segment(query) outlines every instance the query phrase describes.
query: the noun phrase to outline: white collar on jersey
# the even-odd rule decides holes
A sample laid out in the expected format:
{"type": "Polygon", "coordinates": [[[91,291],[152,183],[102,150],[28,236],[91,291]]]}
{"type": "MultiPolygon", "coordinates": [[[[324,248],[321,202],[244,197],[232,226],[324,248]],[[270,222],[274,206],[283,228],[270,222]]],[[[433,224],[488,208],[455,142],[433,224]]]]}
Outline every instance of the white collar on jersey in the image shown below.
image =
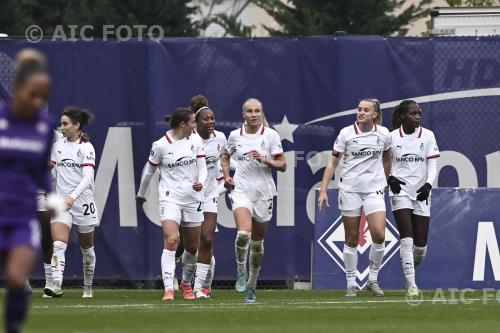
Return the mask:
{"type": "MultiPolygon", "coordinates": [[[[354,124],[354,129],[356,134],[364,133],[360,130],[360,129],[356,121],[354,124]]],[[[372,128],[371,132],[376,132],[377,130],[377,125],[375,122],[374,125],[372,128]]]]}
{"type": "MultiPolygon", "coordinates": [[[[255,134],[257,134],[262,135],[264,132],[265,128],[263,124],[261,124],[258,130],[255,134]]],[[[245,130],[245,124],[243,124],[240,129],[240,135],[247,135],[246,131],[245,130]]]]}
{"type": "MultiPolygon", "coordinates": [[[[178,141],[180,140],[176,140],[168,133],[171,131],[168,131],[165,133],[165,137],[167,141],[171,144],[177,141],[178,141]]],[[[186,137],[184,138],[189,140],[189,136],[186,137]]]]}
{"type": "Polygon", "coordinates": [[[409,134],[404,133],[404,131],[401,124],[401,128],[400,126],[399,131],[400,137],[408,136],[412,136],[416,134],[414,133],[418,133],[417,136],[417,138],[420,138],[422,135],[423,130],[421,126],[417,127],[413,133],[409,134]]]}
{"type": "MultiPolygon", "coordinates": [[[[193,130],[193,134],[198,134],[198,135],[200,134],[196,132],[198,131],[195,129],[193,130]]],[[[211,137],[216,137],[215,129],[213,133],[212,132],[213,136],[211,137]]],[[[204,140],[203,137],[202,139],[204,140]]],[[[201,136],[200,137],[201,139],[201,136]]]]}

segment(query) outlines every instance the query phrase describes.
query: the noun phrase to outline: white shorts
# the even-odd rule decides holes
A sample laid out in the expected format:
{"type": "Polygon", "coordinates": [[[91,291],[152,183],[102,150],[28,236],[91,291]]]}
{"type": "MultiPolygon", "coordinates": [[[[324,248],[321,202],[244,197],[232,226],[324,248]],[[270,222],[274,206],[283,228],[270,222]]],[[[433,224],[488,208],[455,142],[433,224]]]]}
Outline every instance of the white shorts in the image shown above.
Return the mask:
{"type": "Polygon", "coordinates": [[[199,227],[204,220],[204,218],[201,202],[183,205],[168,201],[159,201],[159,209],[160,221],[172,220],[184,227],[199,227]]]}
{"type": "Polygon", "coordinates": [[[229,196],[231,200],[233,213],[237,208],[246,207],[250,212],[253,218],[258,222],[267,222],[272,219],[273,211],[273,199],[251,201],[246,194],[239,192],[232,192],[229,196]]]}
{"type": "Polygon", "coordinates": [[[404,194],[403,196],[393,196],[390,198],[391,203],[392,211],[403,209],[409,209],[413,210],[413,214],[421,216],[425,216],[429,217],[430,213],[431,197],[428,198],[427,203],[424,201],[413,200],[404,194]]]}
{"type": "Polygon", "coordinates": [[[47,194],[44,192],[38,192],[37,195],[36,199],[37,207],[37,211],[45,211],[47,210],[46,206],[47,202],[47,194]]]}
{"type": "Polygon", "coordinates": [[[384,190],[368,193],[352,192],[348,192],[339,188],[338,206],[343,216],[347,216],[354,217],[361,216],[361,211],[363,207],[366,216],[375,212],[382,211],[386,211],[384,195],[384,190]]]}
{"type": "Polygon", "coordinates": [[[203,202],[202,206],[203,208],[203,212],[216,213],[218,213],[218,208],[217,210],[218,202],[218,198],[213,198],[203,202]]]}
{"type": "Polygon", "coordinates": [[[78,226],[78,232],[83,233],[88,233],[93,231],[95,226],[99,224],[98,221],[98,216],[95,203],[92,196],[84,195],[77,198],[74,203],[71,209],[60,214],[56,216],[51,219],[51,223],[58,222],[63,223],[67,225],[71,228],[73,224],[78,226]]]}

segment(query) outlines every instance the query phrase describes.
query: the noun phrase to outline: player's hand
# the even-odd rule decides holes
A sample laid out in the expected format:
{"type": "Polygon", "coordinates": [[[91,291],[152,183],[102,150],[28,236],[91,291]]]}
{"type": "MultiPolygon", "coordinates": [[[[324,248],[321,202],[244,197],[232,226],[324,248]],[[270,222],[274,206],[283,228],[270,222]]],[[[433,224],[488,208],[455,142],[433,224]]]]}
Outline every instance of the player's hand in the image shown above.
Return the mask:
{"type": "Polygon", "coordinates": [[[203,188],[203,184],[200,182],[195,182],[193,185],[193,189],[198,192],[202,190],[203,188]]]}
{"type": "Polygon", "coordinates": [[[67,210],[71,209],[74,203],[74,199],[70,196],[67,196],[65,199],[65,204],[67,208],[67,210]]]}
{"type": "Polygon", "coordinates": [[[264,157],[256,150],[251,150],[249,153],[250,156],[255,160],[262,163],[265,163],[265,157],[264,157]]]}
{"type": "Polygon", "coordinates": [[[326,206],[329,207],[328,197],[326,192],[320,192],[318,199],[318,206],[319,212],[321,212],[323,208],[323,204],[326,203],[326,206]]]}
{"type": "Polygon", "coordinates": [[[401,190],[401,185],[406,185],[406,183],[391,175],[391,176],[388,177],[387,182],[390,188],[391,192],[395,194],[399,194],[401,190]]]}
{"type": "Polygon", "coordinates": [[[428,205],[428,200],[432,187],[432,185],[428,183],[425,183],[423,186],[416,191],[418,194],[416,199],[419,201],[423,201],[425,200],[428,205]]]}
{"type": "Polygon", "coordinates": [[[230,190],[234,189],[235,185],[234,181],[232,177],[228,177],[224,179],[224,187],[229,190],[230,190]]]}
{"type": "Polygon", "coordinates": [[[146,199],[144,197],[136,196],[135,201],[136,199],[136,203],[140,206],[144,206],[143,205],[146,201],[146,199]]]}

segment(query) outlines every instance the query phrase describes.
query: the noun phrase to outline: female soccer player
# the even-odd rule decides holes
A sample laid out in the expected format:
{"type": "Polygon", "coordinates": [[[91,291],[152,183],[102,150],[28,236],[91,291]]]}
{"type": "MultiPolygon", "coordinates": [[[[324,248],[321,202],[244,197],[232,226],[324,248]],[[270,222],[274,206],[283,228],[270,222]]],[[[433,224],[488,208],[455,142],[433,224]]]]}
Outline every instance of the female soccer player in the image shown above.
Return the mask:
{"type": "Polygon", "coordinates": [[[31,272],[40,241],[36,210],[36,195],[39,188],[44,190],[49,194],[52,190],[50,172],[48,162],[53,135],[52,129],[55,121],[46,113],[41,111],[48,100],[50,81],[44,56],[39,52],[32,50],[23,50],[17,55],[14,86],[12,99],[4,104],[0,102],[0,176],[2,183],[0,190],[0,255],[5,268],[7,292],[6,297],[5,320],[6,332],[12,333],[21,331],[27,309],[28,297],[25,291],[25,284],[31,272]]]}
{"type": "Polygon", "coordinates": [[[390,141],[388,129],[379,125],[382,119],[382,115],[378,101],[374,99],[362,99],[358,105],[357,120],[353,125],[343,128],[335,141],[331,158],[324,172],[320,193],[318,199],[318,205],[320,212],[324,203],[328,206],[327,187],[339,163],[339,159],[343,156],[342,169],[339,184],[339,192],[338,203],[345,231],[345,241],[343,253],[347,284],[346,296],[353,297],[357,296],[356,281],[356,275],[358,254],[357,250],[359,235],[360,218],[363,208],[368,223],[372,240],[369,256],[370,264],[367,288],[372,291],[374,296],[383,296],[384,294],[377,281],[385,250],[385,235],[386,213],[384,197],[384,190],[387,183],[384,174],[388,175],[390,168],[390,141]]]}
{"type": "Polygon", "coordinates": [[[273,209],[273,197],[277,195],[276,188],[272,175],[272,169],[283,172],[286,168],[286,161],[284,157],[279,134],[274,130],[266,126],[267,122],[264,117],[262,103],[254,97],[244,102],[243,107],[243,116],[245,124],[230,133],[226,149],[221,156],[221,162],[226,187],[233,189],[231,194],[232,208],[237,228],[237,235],[235,243],[235,250],[237,265],[237,276],[235,288],[238,292],[246,292],[245,303],[256,303],[256,283],[262,264],[264,252],[264,238],[267,228],[267,222],[271,220],[273,209]],[[234,179],[229,174],[231,154],[238,161],[234,179]],[[249,246],[250,248],[250,270],[247,282],[247,270],[246,265],[249,246]]]}
{"type": "Polygon", "coordinates": [[[174,300],[173,280],[175,273],[175,255],[179,239],[179,226],[183,228],[184,251],[182,260],[183,272],[183,280],[181,284],[184,299],[188,300],[196,298],[190,285],[197,260],[201,229],[201,225],[204,219],[202,208],[203,195],[202,190],[207,177],[207,170],[203,145],[199,137],[193,134],[195,127],[195,118],[193,112],[186,108],[178,108],[172,114],[164,119],[169,122],[172,129],[166,132],[165,136],[153,143],[149,159],[149,164],[144,173],[136,199],[137,203],[141,206],[145,201],[144,196],[156,168],[160,167],[159,200],[159,213],[163,229],[164,247],[161,258],[162,275],[165,289],[163,300],[174,300]]]}
{"type": "Polygon", "coordinates": [[[420,126],[422,111],[417,103],[412,100],[404,100],[394,109],[392,119],[394,130],[390,133],[392,153],[392,169],[388,181],[390,189],[391,205],[401,239],[400,254],[401,261],[406,281],[407,295],[411,297],[419,296],[419,291],[415,282],[415,269],[421,262],[426,254],[430,215],[430,197],[432,186],[437,174],[437,161],[440,154],[433,132],[420,126]]]}
{"type": "Polygon", "coordinates": [[[214,130],[215,118],[213,111],[207,106],[201,106],[195,113],[195,118],[197,129],[197,133],[202,140],[205,153],[208,176],[204,188],[204,196],[203,207],[204,221],[201,228],[200,246],[196,268],[194,287],[194,291],[196,298],[208,298],[210,294],[211,284],[205,285],[209,271],[212,280],[215,267],[215,259],[213,256],[213,241],[215,234],[217,223],[217,202],[219,195],[219,158],[226,145],[227,141],[224,133],[214,130]]]}
{"type": "Polygon", "coordinates": [[[69,239],[69,235],[73,224],[77,226],[78,238],[83,258],[83,273],[84,277],[83,298],[93,298],[92,283],[95,269],[96,257],[94,250],[94,234],[95,226],[98,225],[98,220],[93,192],[94,186],[95,151],[91,142],[82,142],[82,129],[94,118],[90,112],[76,107],[70,106],[63,111],[61,118],[61,129],[64,139],[59,140],[52,146],[51,161],[54,165],[53,172],[55,180],[57,193],[65,198],[67,210],[51,219],[51,227],[53,242],[52,271],[53,285],[44,289],[45,294],[54,297],[62,296],[62,286],[65,263],[65,253],[69,239]]]}

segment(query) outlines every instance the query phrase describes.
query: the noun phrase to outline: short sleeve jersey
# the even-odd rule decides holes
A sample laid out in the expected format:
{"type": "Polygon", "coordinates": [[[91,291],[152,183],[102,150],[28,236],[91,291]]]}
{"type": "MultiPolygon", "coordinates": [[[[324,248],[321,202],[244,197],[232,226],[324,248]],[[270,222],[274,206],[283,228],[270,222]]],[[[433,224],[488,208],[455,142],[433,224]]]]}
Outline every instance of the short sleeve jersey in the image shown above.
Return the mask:
{"type": "Polygon", "coordinates": [[[203,144],[204,151],[206,156],[207,174],[207,179],[204,185],[203,193],[204,195],[204,201],[210,200],[219,196],[218,181],[220,177],[219,162],[220,156],[222,152],[225,148],[227,143],[224,133],[218,131],[214,131],[214,133],[206,140],[202,138],[197,134],[193,134],[199,136],[203,144]]]}
{"type": "Polygon", "coordinates": [[[197,158],[206,158],[202,142],[198,135],[191,135],[180,140],[173,140],[170,130],[160,139],[153,143],[149,159],[149,163],[159,167],[160,172],[159,193],[159,201],[173,202],[182,205],[201,202],[203,198],[202,191],[198,192],[191,187],[198,179],[199,174],[196,161],[197,158]]]}
{"type": "Polygon", "coordinates": [[[370,132],[362,132],[356,122],[353,125],[343,128],[340,132],[333,146],[333,153],[342,153],[341,173],[339,184],[339,188],[349,192],[370,193],[385,189],[386,184],[386,180],[383,167],[382,158],[383,152],[390,150],[390,140],[388,128],[375,124],[370,132]]]}
{"type": "MultiPolygon", "coordinates": [[[[409,197],[413,200],[416,200],[417,193],[415,192],[427,181],[428,163],[428,159],[438,158],[440,154],[435,137],[433,132],[425,128],[419,127],[411,134],[405,134],[402,128],[397,129],[391,132],[392,166],[391,175],[406,183],[406,185],[401,185],[401,191],[399,195],[405,195],[409,197]]],[[[393,192],[389,191],[390,196],[394,196],[393,192]]]]}
{"type": "Polygon", "coordinates": [[[270,199],[277,195],[276,186],[273,179],[271,170],[268,166],[253,159],[250,155],[250,151],[255,150],[265,157],[271,159],[278,155],[284,154],[283,151],[279,134],[273,129],[261,126],[255,134],[250,134],[246,133],[244,124],[242,127],[231,132],[229,136],[226,148],[227,152],[237,161],[237,167],[234,177],[235,187],[234,191],[245,193],[251,201],[264,200],[270,199]]]}

